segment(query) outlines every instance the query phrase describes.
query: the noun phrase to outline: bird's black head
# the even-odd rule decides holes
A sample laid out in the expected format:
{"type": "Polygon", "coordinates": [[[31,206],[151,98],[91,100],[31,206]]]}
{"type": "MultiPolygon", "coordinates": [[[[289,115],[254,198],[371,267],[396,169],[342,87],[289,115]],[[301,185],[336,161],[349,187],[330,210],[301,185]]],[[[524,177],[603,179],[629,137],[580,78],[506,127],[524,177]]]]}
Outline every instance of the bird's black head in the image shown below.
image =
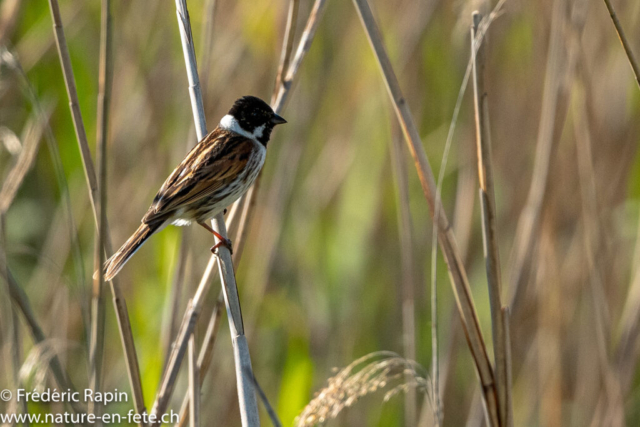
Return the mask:
{"type": "Polygon", "coordinates": [[[259,98],[252,96],[244,96],[236,101],[226,116],[222,119],[220,123],[222,127],[256,140],[266,146],[269,140],[272,131],[275,125],[286,123],[286,120],[276,114],[268,104],[259,98]]]}

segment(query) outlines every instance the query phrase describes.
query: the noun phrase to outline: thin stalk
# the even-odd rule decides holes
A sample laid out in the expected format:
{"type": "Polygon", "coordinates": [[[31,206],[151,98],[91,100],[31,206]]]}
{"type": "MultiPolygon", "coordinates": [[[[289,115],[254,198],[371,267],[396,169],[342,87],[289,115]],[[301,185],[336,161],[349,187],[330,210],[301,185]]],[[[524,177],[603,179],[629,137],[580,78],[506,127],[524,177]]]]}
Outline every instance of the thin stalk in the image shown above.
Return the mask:
{"type": "MultiPolygon", "coordinates": [[[[180,304],[181,291],[183,287],[190,235],[187,229],[182,230],[182,238],[178,246],[178,266],[170,291],[170,296],[167,300],[167,312],[169,316],[164,323],[166,325],[162,334],[162,340],[166,355],[163,370],[165,369],[171,352],[171,344],[175,338],[178,327],[178,308],[180,304]]],[[[199,54],[201,59],[199,72],[201,79],[201,91],[206,97],[208,80],[211,62],[211,55],[213,48],[213,40],[214,20],[217,0],[207,0],[204,7],[204,23],[201,36],[202,40],[201,48],[199,54]]],[[[187,150],[191,149],[192,142],[195,135],[193,135],[194,130],[190,130],[186,143],[187,150]]]]}
{"type": "Polygon", "coordinates": [[[489,361],[463,263],[459,255],[454,236],[445,212],[441,208],[440,201],[435,198],[436,188],[435,180],[414,121],[400,87],[384,46],[381,35],[367,0],[354,0],[354,4],[379,64],[386,85],[415,164],[425,197],[428,203],[432,217],[440,211],[437,220],[439,240],[448,267],[453,289],[471,353],[481,382],[487,415],[488,425],[499,426],[499,410],[493,370],[489,361]]]}
{"type": "MultiPolygon", "coordinates": [[[[326,0],[315,0],[315,1],[299,42],[297,50],[293,59],[290,63],[284,77],[280,74],[280,70],[285,70],[282,62],[288,59],[288,55],[282,55],[279,67],[278,78],[280,83],[275,85],[271,105],[276,114],[281,114],[286,104],[295,78],[306,54],[309,50],[315,35],[326,5],[326,0]]],[[[255,202],[262,175],[260,174],[253,186],[257,190],[251,190],[247,195],[245,205],[247,210],[244,211],[243,218],[239,226],[239,236],[243,236],[248,228],[247,224],[249,223],[255,202]]],[[[293,43],[294,37],[293,31],[286,33],[285,41],[282,49],[283,53],[292,51],[288,44],[293,43]]],[[[287,27],[294,27],[294,24],[290,21],[295,19],[290,10],[287,27]]]]}
{"type": "MultiPolygon", "coordinates": [[[[224,304],[222,296],[220,296],[215,305],[208,324],[207,330],[200,349],[197,364],[199,377],[200,387],[203,385],[206,372],[208,371],[213,355],[213,350],[220,324],[220,319],[224,304]]],[[[189,414],[190,402],[190,394],[188,391],[184,397],[179,414],[180,421],[175,425],[181,427],[185,426],[190,418],[189,414]]]]}
{"type": "MultiPolygon", "coordinates": [[[[94,268],[100,272],[94,280],[92,303],[92,313],[90,351],[90,387],[95,393],[102,390],[102,371],[104,351],[105,303],[103,294],[104,278],[102,270],[105,259],[105,253],[103,249],[106,236],[107,184],[107,148],[110,98],[112,76],[111,27],[110,0],[102,0],[100,56],[98,84],[97,131],[96,142],[98,162],[98,190],[100,202],[99,207],[99,226],[97,239],[95,247],[94,268]]],[[[89,404],[89,411],[98,415],[93,400],[89,404]]]]}
{"type": "Polygon", "coordinates": [[[253,379],[253,383],[257,393],[263,403],[272,423],[274,427],[282,427],[282,424],[278,417],[276,412],[273,408],[263,390],[255,377],[253,379]]]}
{"type": "Polygon", "coordinates": [[[186,352],[188,343],[196,324],[204,302],[204,297],[207,293],[212,281],[211,276],[217,260],[216,256],[212,256],[209,261],[194,297],[189,300],[180,328],[171,348],[172,350],[165,368],[151,413],[156,415],[158,420],[166,411],[175,386],[181,362],[186,352]]]}
{"type": "Polygon", "coordinates": [[[483,243],[492,325],[492,333],[494,348],[494,362],[500,411],[500,422],[502,426],[507,426],[507,395],[510,391],[507,384],[506,341],[502,312],[500,262],[496,231],[495,210],[495,198],[492,166],[491,139],[489,121],[488,100],[484,82],[486,38],[480,39],[478,32],[483,15],[476,11],[472,15],[473,24],[471,30],[471,52],[473,69],[472,73],[473,81],[477,155],[482,219],[483,243]]]}
{"type": "Polygon", "coordinates": [[[189,359],[189,389],[190,403],[189,407],[190,421],[190,427],[200,427],[200,377],[198,367],[196,343],[194,334],[191,334],[188,345],[189,359]]]}
{"type": "Polygon", "coordinates": [[[276,113],[280,114],[283,110],[291,90],[291,87],[302,63],[302,61],[309,50],[316,33],[319,24],[326,5],[326,0],[315,0],[314,4],[302,35],[300,39],[296,53],[280,86],[276,87],[277,95],[272,105],[272,107],[276,113]]]}
{"type": "Polygon", "coordinates": [[[506,426],[509,427],[514,427],[513,406],[511,389],[512,391],[512,363],[511,350],[510,327],[510,311],[508,307],[502,307],[501,311],[505,340],[505,355],[506,377],[506,384],[508,392],[506,395],[506,400],[505,404],[507,409],[506,426]]]}
{"type": "MultiPolygon", "coordinates": [[[[463,100],[473,67],[473,56],[470,57],[458,94],[447,136],[436,189],[436,200],[441,201],[440,196],[449,153],[453,140],[454,133],[463,100]]],[[[432,285],[432,335],[436,336],[436,341],[432,343],[432,351],[435,355],[433,363],[435,365],[433,375],[439,384],[439,373],[440,367],[436,359],[439,359],[437,352],[438,347],[437,334],[437,290],[435,286],[437,275],[436,264],[439,211],[436,211],[435,218],[433,222],[431,262],[432,274],[431,281],[432,285]]],[[[460,220],[459,224],[453,223],[454,229],[461,228],[470,229],[473,206],[472,195],[470,204],[465,202],[466,206],[464,209],[458,206],[461,198],[467,193],[471,195],[473,191],[473,174],[469,172],[459,176],[466,181],[463,185],[471,189],[459,189],[456,198],[456,209],[454,221],[458,221],[463,216],[460,211],[465,209],[469,211],[464,214],[465,218],[460,220]]],[[[446,384],[450,371],[452,355],[456,347],[454,346],[460,325],[458,322],[453,322],[449,339],[449,344],[444,367],[445,380],[437,388],[440,396],[444,394],[446,384]]],[[[489,15],[487,20],[478,29],[477,41],[482,40],[493,20],[498,16],[506,0],[500,0],[489,15]]],[[[468,237],[469,231],[463,231],[463,244],[459,246],[458,253],[461,259],[465,259],[468,243],[468,237]]],[[[420,418],[420,426],[426,425],[429,415],[425,405],[423,405],[423,413],[420,418]]],[[[429,396],[425,396],[425,403],[428,403],[429,396]]],[[[479,43],[473,45],[477,48],[479,43]]]]}
{"type": "MultiPolygon", "coordinates": [[[[425,404],[429,398],[433,399],[432,405],[434,408],[433,414],[435,417],[434,423],[438,426],[442,421],[442,417],[441,398],[443,386],[440,380],[440,365],[438,331],[438,320],[437,265],[438,235],[438,226],[440,210],[435,212],[432,227],[431,258],[431,281],[430,286],[431,296],[431,331],[432,363],[432,386],[433,390],[432,395],[425,396],[425,404]]],[[[453,141],[453,137],[463,100],[471,73],[472,66],[470,60],[464,75],[458,94],[444,147],[436,189],[436,201],[441,204],[441,194],[450,151],[453,141]]],[[[426,422],[427,412],[420,418],[426,422]]],[[[463,254],[458,250],[461,260],[463,260],[463,254]]],[[[451,329],[455,332],[456,329],[451,329]]]]}
{"type": "MultiPolygon", "coordinates": [[[[251,379],[253,375],[248,347],[244,332],[240,304],[230,251],[224,246],[219,249],[217,256],[220,276],[223,287],[234,353],[242,426],[256,426],[260,424],[256,398],[251,379]]],[[[176,0],[176,10],[189,83],[189,89],[198,140],[202,140],[206,134],[206,124],[194,50],[194,46],[186,0],[176,0]]],[[[166,393],[159,395],[154,406],[153,413],[159,417],[164,413],[175,384],[175,380],[184,352],[184,346],[191,335],[209,285],[203,284],[205,276],[185,315],[187,323],[183,322],[183,334],[179,335],[180,342],[164,375],[161,388],[166,393]]],[[[226,237],[227,233],[223,215],[219,214],[212,222],[213,228],[221,235],[226,237]]],[[[211,260],[209,264],[213,268],[211,260]]]]}
{"type": "MultiPolygon", "coordinates": [[[[410,209],[410,201],[407,166],[402,141],[399,136],[392,138],[391,156],[393,165],[394,174],[396,178],[398,219],[398,226],[400,245],[400,254],[402,270],[402,306],[403,356],[409,360],[416,360],[415,325],[415,257],[412,237],[413,233],[413,227],[410,209]]],[[[412,427],[416,425],[416,393],[414,389],[409,389],[405,398],[405,426],[412,427]]],[[[411,375],[407,373],[407,380],[411,380],[411,375]]]]}
{"type": "MultiPolygon", "coordinates": [[[[68,96],[77,139],[82,158],[85,175],[90,194],[90,198],[96,226],[99,230],[99,224],[96,206],[98,201],[97,187],[97,180],[89,148],[79,105],[77,91],[59,8],[58,0],[49,0],[56,42],[68,96]]],[[[144,399],[136,350],[125,300],[116,279],[110,281],[114,307],[116,312],[119,330],[126,360],[126,366],[130,384],[132,389],[134,406],[137,413],[141,414],[145,412],[144,399]]],[[[112,247],[108,232],[109,228],[105,220],[105,245],[104,249],[108,254],[112,253],[112,247]]]]}
{"type": "Polygon", "coordinates": [[[172,283],[167,292],[163,317],[163,324],[160,339],[164,359],[163,366],[163,372],[166,367],[171,351],[171,346],[179,327],[179,308],[181,304],[186,272],[188,261],[189,249],[188,251],[189,231],[186,227],[182,232],[181,239],[178,243],[178,260],[172,283]]]}
{"type": "MultiPolygon", "coordinates": [[[[202,343],[198,359],[198,367],[201,387],[204,381],[204,377],[209,368],[212,359],[214,346],[216,340],[220,322],[220,318],[224,302],[223,290],[221,290],[211,315],[206,333],[202,343]]],[[[180,350],[181,346],[183,333],[180,332],[171,347],[172,352],[165,367],[163,375],[169,375],[170,370],[177,375],[177,370],[180,366],[176,362],[178,359],[176,352],[180,350]]],[[[189,420],[189,408],[190,396],[188,390],[184,397],[179,416],[181,421],[176,425],[185,426],[189,420]]],[[[211,275],[217,261],[217,257],[214,254],[210,259],[209,263],[201,280],[200,287],[207,286],[210,282],[211,275]]],[[[170,382],[162,383],[161,389],[158,394],[156,405],[166,405],[167,402],[161,403],[160,396],[165,396],[167,393],[166,387],[173,386],[170,382]]],[[[232,209],[229,215],[228,220],[231,228],[237,221],[238,209],[232,209]]],[[[186,322],[196,322],[190,318],[196,316],[197,321],[197,313],[189,313],[189,320],[186,313],[183,319],[183,324],[186,322]]],[[[202,294],[206,294],[206,291],[197,291],[202,294]]],[[[162,399],[167,400],[167,396],[162,399]]],[[[180,331],[183,331],[182,325],[180,331]]]]}
{"type": "Polygon", "coordinates": [[[640,90],[640,68],[629,43],[623,30],[622,26],[612,5],[610,0],[603,0],[607,8],[617,33],[635,77],[637,84],[640,90]]]}
{"type": "MultiPolygon", "coordinates": [[[[295,78],[306,54],[309,50],[315,35],[326,5],[326,0],[315,0],[313,7],[306,24],[293,60],[280,87],[276,87],[278,94],[272,105],[275,112],[279,114],[283,111],[295,78]]],[[[234,241],[235,248],[234,255],[234,262],[239,263],[247,233],[260,182],[260,176],[242,200],[235,203],[242,203],[242,212],[238,228],[237,236],[234,241]]],[[[210,362],[215,344],[216,334],[206,335],[201,350],[201,358],[210,362]],[[206,351],[203,355],[202,350],[206,351]]],[[[186,425],[188,401],[188,393],[184,398],[180,415],[180,426],[186,425]]],[[[220,314],[215,309],[209,322],[218,325],[215,319],[220,314]]],[[[200,367],[200,372],[202,379],[208,370],[208,365],[200,367]]],[[[230,228],[234,225],[234,218],[229,218],[230,228]]],[[[212,262],[215,262],[215,255],[210,262],[211,269],[213,267],[212,262]]],[[[218,300],[218,306],[223,297],[222,292],[218,300]]],[[[238,210],[232,209],[232,213],[238,210]]]]}
{"type": "Polygon", "coordinates": [[[294,41],[299,4],[299,0],[290,0],[289,5],[287,22],[285,31],[284,42],[282,46],[280,62],[279,65],[275,84],[271,102],[273,104],[283,82],[283,78],[284,74],[288,69],[294,41]]]}
{"type": "Polygon", "coordinates": [[[96,206],[99,199],[98,190],[98,184],[85,129],[84,123],[79,105],[77,90],[69,53],[63,28],[63,25],[57,0],[49,0],[50,9],[53,21],[53,28],[66,87],[74,128],[83,162],[85,177],[90,192],[94,217],[97,228],[99,228],[99,221],[96,206]]]}

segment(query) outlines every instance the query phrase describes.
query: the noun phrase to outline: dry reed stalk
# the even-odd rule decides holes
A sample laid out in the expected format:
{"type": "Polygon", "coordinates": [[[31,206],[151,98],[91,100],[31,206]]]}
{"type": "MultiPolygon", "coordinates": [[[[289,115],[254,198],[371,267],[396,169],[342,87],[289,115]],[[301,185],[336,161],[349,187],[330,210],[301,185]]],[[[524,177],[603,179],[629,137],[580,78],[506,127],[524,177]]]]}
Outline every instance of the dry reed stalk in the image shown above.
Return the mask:
{"type": "Polygon", "coordinates": [[[98,228],[99,221],[96,206],[99,200],[98,189],[98,185],[94,165],[92,160],[82,116],[79,105],[78,96],[72,67],[57,0],[49,0],[55,38],[69,100],[70,109],[84,168],[85,178],[90,191],[95,222],[98,228]]]}
{"type": "Polygon", "coordinates": [[[196,343],[195,338],[195,334],[192,333],[189,339],[188,348],[189,356],[188,360],[189,376],[188,393],[189,391],[189,401],[190,427],[200,427],[200,389],[201,385],[198,367],[196,343]]]}
{"type": "Polygon", "coordinates": [[[640,67],[636,59],[629,43],[627,39],[621,24],[613,7],[610,0],[603,0],[607,8],[615,28],[620,41],[622,45],[630,65],[635,78],[637,84],[640,90],[640,67]]]}
{"type": "MultiPolygon", "coordinates": [[[[438,210],[435,214],[432,225],[431,258],[431,281],[430,285],[431,309],[431,326],[432,370],[433,392],[431,396],[434,399],[433,406],[437,409],[433,412],[436,416],[436,425],[442,424],[442,418],[441,397],[443,388],[440,379],[440,364],[438,330],[438,311],[437,270],[438,230],[438,226],[440,211],[438,210]]],[[[472,70],[472,65],[470,60],[459,91],[451,120],[443,153],[436,189],[436,195],[435,197],[437,205],[441,203],[441,192],[450,151],[453,141],[454,132],[464,96],[472,70]]],[[[456,323],[452,330],[453,334],[450,340],[451,344],[460,323],[456,323]]],[[[458,251],[461,261],[465,258],[459,250],[458,251]]],[[[422,416],[423,424],[427,422],[425,417],[422,416]]]]}
{"type": "Polygon", "coordinates": [[[493,370],[489,361],[470,290],[464,266],[458,252],[454,236],[447,218],[446,213],[442,210],[440,202],[434,196],[436,192],[436,184],[420,137],[405,99],[403,95],[382,41],[381,35],[369,6],[366,0],[353,0],[368,38],[377,59],[404,135],[415,163],[419,178],[432,215],[437,220],[439,240],[447,265],[466,336],[482,387],[487,413],[487,418],[489,426],[499,426],[499,410],[493,370]]]}
{"type": "Polygon", "coordinates": [[[487,95],[485,87],[486,38],[480,40],[478,32],[483,16],[477,11],[472,14],[471,42],[472,72],[473,81],[476,139],[481,212],[482,213],[483,249],[485,260],[492,326],[492,334],[494,346],[494,359],[496,386],[498,393],[500,413],[500,425],[507,426],[508,413],[512,410],[507,407],[508,395],[510,391],[507,381],[508,376],[506,359],[507,347],[504,324],[504,318],[502,314],[500,259],[496,231],[495,208],[495,196],[493,179],[491,138],[487,95]]]}
{"type": "MultiPolygon", "coordinates": [[[[271,105],[273,109],[277,114],[281,114],[284,107],[284,97],[290,90],[293,79],[293,75],[289,75],[291,57],[295,36],[296,23],[298,14],[299,0],[290,0],[284,38],[281,50],[281,54],[273,92],[271,98],[271,105]]],[[[234,256],[234,262],[239,262],[242,256],[244,250],[245,236],[248,231],[254,210],[256,199],[262,178],[261,172],[252,187],[247,193],[242,204],[242,215],[238,227],[238,236],[240,241],[239,250],[234,256]]],[[[296,60],[301,60],[307,50],[300,50],[308,36],[315,34],[315,27],[310,31],[311,18],[314,17],[313,23],[318,23],[319,12],[317,14],[316,7],[320,7],[316,1],[313,8],[299,44],[299,48],[296,56],[296,60]]],[[[263,286],[259,286],[258,295],[262,294],[263,286]]],[[[271,251],[265,251],[265,253],[271,253],[271,251]]],[[[279,161],[283,158],[281,154],[279,161]]],[[[255,265],[253,270],[256,270],[255,265]]]]}
{"type": "MultiPolygon", "coordinates": [[[[326,0],[315,0],[315,1],[301,37],[294,57],[284,77],[280,86],[275,88],[278,92],[275,100],[272,104],[274,111],[279,114],[282,112],[296,76],[306,54],[310,48],[326,5],[326,0]]],[[[242,211],[238,227],[237,236],[234,240],[235,248],[233,261],[239,264],[250,222],[260,182],[260,175],[253,186],[237,204],[241,204],[242,211]]],[[[201,352],[201,359],[211,361],[213,350],[217,334],[206,335],[203,342],[201,352]]],[[[187,417],[186,409],[188,406],[188,393],[183,400],[179,426],[185,426],[187,417]]],[[[209,324],[216,324],[219,311],[214,310],[209,324]]],[[[208,370],[208,364],[204,366],[200,365],[200,371],[202,379],[208,370]]],[[[216,257],[212,257],[205,275],[213,268],[216,257]]],[[[233,227],[234,222],[231,217],[229,228],[233,227]]],[[[284,42],[288,43],[292,39],[286,38],[284,42]]],[[[232,207],[232,212],[236,211],[232,207]]]]}
{"type": "Polygon", "coordinates": [[[190,240],[189,228],[184,228],[181,234],[181,238],[178,243],[177,254],[178,260],[171,286],[167,290],[164,307],[160,340],[164,359],[163,366],[163,372],[166,367],[171,351],[171,346],[174,339],[179,328],[179,309],[182,301],[185,278],[189,261],[189,248],[188,244],[190,240]]]}
{"type": "Polygon", "coordinates": [[[266,395],[259,384],[256,378],[254,376],[253,380],[254,386],[258,395],[263,403],[268,414],[274,427],[282,427],[282,424],[277,415],[275,411],[268,400],[266,395]]]}
{"type": "MultiPolygon", "coordinates": [[[[295,36],[294,32],[295,26],[293,22],[296,17],[292,12],[297,12],[297,6],[291,2],[288,17],[287,28],[283,45],[276,83],[272,97],[271,106],[277,114],[281,114],[284,109],[296,75],[301,65],[303,59],[310,48],[326,4],[326,0],[315,0],[314,4],[300,39],[296,53],[293,59],[286,69],[282,62],[288,61],[292,51],[292,47],[288,45],[293,43],[295,36]]],[[[251,190],[246,197],[244,215],[239,227],[241,239],[248,228],[248,225],[251,219],[253,210],[251,207],[254,206],[261,180],[262,174],[260,174],[253,186],[256,190],[251,190]]]]}
{"type": "Polygon", "coordinates": [[[510,311],[508,307],[502,307],[501,311],[505,342],[505,363],[506,377],[505,381],[507,389],[505,405],[507,409],[506,427],[514,427],[514,420],[512,396],[512,362],[511,349],[510,326],[510,311]]]}
{"type": "Polygon", "coordinates": [[[283,84],[284,73],[288,70],[295,36],[299,4],[299,0],[290,0],[289,5],[287,21],[284,38],[284,42],[282,46],[281,55],[275,84],[271,102],[273,105],[275,101],[280,88],[283,84]]]}
{"type": "MultiPolygon", "coordinates": [[[[201,387],[212,359],[214,346],[216,340],[220,322],[220,318],[224,302],[223,290],[221,290],[211,315],[206,333],[202,343],[198,358],[198,368],[201,387]]],[[[170,370],[176,370],[175,375],[180,364],[176,364],[177,359],[174,353],[180,341],[180,337],[182,333],[178,333],[175,342],[170,346],[171,352],[163,370],[163,377],[170,370]]],[[[180,419],[178,426],[185,426],[189,420],[189,407],[190,397],[188,389],[185,394],[179,415],[180,419]]],[[[217,262],[217,257],[212,255],[201,280],[201,286],[204,282],[209,283],[212,272],[217,262]]],[[[229,214],[228,220],[231,228],[237,221],[238,211],[233,208],[229,214]]],[[[183,325],[186,322],[196,322],[199,313],[191,312],[187,320],[187,313],[183,318],[183,325]],[[195,320],[191,318],[195,316],[195,320]]],[[[161,390],[158,394],[156,405],[158,404],[161,390]]],[[[182,331],[182,325],[180,331],[182,331]]]]}
{"type": "MultiPolygon", "coordinates": [[[[103,267],[105,260],[104,244],[106,237],[107,185],[107,149],[109,114],[112,74],[111,33],[111,23],[110,0],[102,0],[101,22],[100,57],[99,63],[97,113],[97,125],[96,145],[98,169],[99,223],[94,256],[94,270],[101,272],[94,279],[93,288],[90,347],[89,351],[90,375],[89,386],[95,393],[102,390],[102,373],[104,352],[105,304],[103,293],[104,284],[103,267]]],[[[94,402],[89,403],[89,411],[98,415],[94,402]]]]}
{"type": "MultiPolygon", "coordinates": [[[[437,408],[438,424],[442,421],[440,397],[444,392],[444,385],[440,381],[440,361],[439,352],[437,306],[437,260],[438,238],[438,224],[440,211],[436,211],[432,225],[431,260],[431,318],[432,340],[432,379],[434,383],[433,397],[437,408]]],[[[442,158],[436,189],[436,203],[442,202],[440,197],[450,150],[453,142],[453,137],[462,104],[472,69],[472,59],[471,56],[459,90],[451,121],[449,127],[442,158]]],[[[473,189],[469,190],[471,204],[467,203],[467,208],[471,210],[466,213],[468,222],[466,226],[469,231],[463,244],[464,250],[458,252],[460,259],[464,260],[467,251],[469,234],[471,226],[473,203],[473,189]]],[[[449,339],[448,355],[451,356],[460,323],[454,322],[449,339]]],[[[491,21],[496,16],[504,1],[500,1],[486,23],[479,31],[479,40],[481,40],[491,21]]],[[[445,383],[448,376],[448,370],[450,366],[447,359],[445,363],[445,383]]],[[[427,422],[426,416],[421,416],[421,426],[427,422]]],[[[473,173],[468,181],[473,186],[473,173]]],[[[455,222],[453,226],[455,231],[455,222]]],[[[454,214],[459,213],[457,210],[454,214]]]]}
{"type": "Polygon", "coordinates": [[[189,339],[194,329],[204,301],[204,296],[207,292],[211,283],[211,275],[216,263],[216,257],[211,257],[197,290],[196,295],[189,301],[179,330],[171,348],[172,350],[163,373],[161,381],[151,413],[156,415],[159,418],[165,413],[176,382],[181,362],[186,352],[189,339]]]}
{"type": "Polygon", "coordinates": [[[285,75],[279,88],[275,88],[278,92],[274,102],[272,103],[272,107],[277,114],[280,114],[283,110],[291,90],[291,87],[302,63],[302,61],[310,48],[326,5],[326,0],[315,0],[309,17],[300,39],[296,53],[285,75]]]}
{"type": "Polygon", "coordinates": [[[561,76],[564,62],[562,55],[562,48],[565,18],[565,0],[554,0],[552,14],[551,29],[542,100],[541,115],[539,125],[533,174],[526,203],[519,218],[510,261],[509,284],[511,294],[510,305],[512,312],[516,310],[524,292],[525,276],[527,272],[537,239],[535,238],[540,228],[540,217],[547,185],[551,155],[554,139],[554,127],[556,127],[556,113],[558,109],[561,76]]]}
{"type": "MultiPolygon", "coordinates": [[[[181,293],[185,278],[186,270],[185,270],[188,257],[190,237],[189,228],[182,230],[182,237],[178,247],[178,264],[172,285],[170,288],[170,296],[166,299],[168,308],[165,312],[169,317],[164,317],[164,325],[161,339],[163,343],[165,358],[163,369],[165,369],[169,359],[171,351],[171,343],[175,339],[177,331],[179,327],[179,320],[178,315],[181,297],[181,293]]],[[[207,96],[207,85],[211,62],[211,55],[213,48],[213,26],[216,7],[216,0],[207,0],[204,7],[204,23],[202,31],[202,40],[200,54],[202,60],[200,64],[199,74],[201,79],[201,92],[207,96]]],[[[186,140],[186,149],[190,151],[194,136],[194,130],[189,130],[189,136],[186,140]]]]}
{"type": "MultiPolygon", "coordinates": [[[[401,308],[402,316],[402,330],[403,356],[410,360],[416,360],[416,354],[415,301],[415,290],[416,283],[414,261],[415,257],[412,237],[413,233],[413,227],[410,209],[410,202],[407,166],[401,136],[397,135],[392,138],[391,147],[391,155],[396,184],[396,205],[399,212],[397,216],[400,245],[400,253],[402,273],[402,304],[401,308]]],[[[415,390],[409,390],[405,398],[405,418],[404,422],[406,427],[412,427],[416,425],[416,418],[417,414],[415,390]]]]}
{"type": "MultiPolygon", "coordinates": [[[[198,357],[197,364],[199,377],[200,387],[203,385],[206,372],[208,371],[213,355],[213,350],[220,324],[220,319],[224,304],[222,295],[220,295],[215,305],[211,316],[207,328],[198,357]]],[[[185,426],[190,418],[189,414],[190,402],[190,394],[188,391],[184,396],[179,415],[180,421],[175,425],[181,427],[185,426]]]]}
{"type": "MultiPolygon", "coordinates": [[[[437,408],[436,414],[438,418],[437,424],[441,423],[442,416],[440,399],[443,389],[440,380],[439,343],[437,331],[438,331],[438,323],[437,270],[438,226],[440,211],[436,210],[432,225],[431,260],[431,285],[430,283],[431,297],[432,363],[432,373],[434,406],[437,408]]],[[[442,158],[436,189],[436,204],[441,204],[441,192],[450,151],[453,141],[453,136],[462,104],[463,98],[471,75],[472,67],[472,58],[470,58],[462,83],[459,90],[451,121],[449,127],[442,158]]],[[[452,349],[451,345],[454,341],[459,323],[454,323],[450,340],[449,350],[452,349]]],[[[490,20],[483,27],[478,39],[480,40],[488,27],[490,20]]],[[[458,253],[461,260],[464,260],[465,256],[458,248],[458,253]]],[[[496,10],[500,9],[502,2],[496,6],[496,10]]],[[[421,417],[423,423],[426,422],[426,417],[421,417]]],[[[471,212],[469,215],[469,222],[471,219],[471,212]]],[[[490,17],[495,15],[495,11],[490,17]]]]}
{"type": "MultiPolygon", "coordinates": [[[[222,283],[233,345],[242,426],[258,426],[260,422],[252,380],[253,375],[248,347],[245,336],[239,299],[230,251],[225,247],[220,247],[217,254],[220,277],[222,283]]],[[[164,414],[175,385],[175,380],[185,351],[185,347],[192,334],[209,285],[208,273],[212,269],[208,268],[195,295],[191,301],[183,319],[183,323],[168,365],[164,373],[160,390],[152,411],[158,417],[164,414]]],[[[196,62],[192,35],[186,0],[176,0],[176,10],[187,71],[190,95],[198,139],[202,140],[206,134],[206,124],[196,62]]],[[[213,227],[221,236],[227,237],[226,227],[222,213],[212,220],[213,227]]]]}
{"type": "MultiPolygon", "coordinates": [[[[78,144],[81,154],[85,175],[89,190],[91,203],[97,228],[99,228],[99,222],[96,205],[99,199],[96,174],[88,145],[86,134],[79,106],[76,85],[57,0],[49,0],[55,38],[64,78],[78,144]]],[[[125,299],[116,280],[112,280],[110,284],[113,297],[113,302],[117,317],[118,325],[125,356],[128,376],[132,390],[134,407],[138,415],[145,412],[144,400],[136,351],[125,299]]],[[[106,235],[104,250],[109,254],[113,252],[109,236],[107,220],[105,222],[106,235]]]]}

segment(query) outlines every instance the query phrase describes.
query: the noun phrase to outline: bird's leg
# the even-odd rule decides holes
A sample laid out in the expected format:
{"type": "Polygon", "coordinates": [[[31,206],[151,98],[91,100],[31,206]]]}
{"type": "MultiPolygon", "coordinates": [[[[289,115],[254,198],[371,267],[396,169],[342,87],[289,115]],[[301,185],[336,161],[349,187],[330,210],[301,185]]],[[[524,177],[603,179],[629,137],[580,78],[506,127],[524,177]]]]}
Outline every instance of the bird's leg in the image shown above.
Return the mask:
{"type": "Polygon", "coordinates": [[[213,254],[217,253],[217,248],[221,246],[225,246],[231,254],[233,253],[232,248],[232,243],[230,239],[224,237],[210,227],[210,226],[203,222],[198,222],[199,226],[200,225],[220,240],[221,241],[216,244],[210,249],[213,254]]]}

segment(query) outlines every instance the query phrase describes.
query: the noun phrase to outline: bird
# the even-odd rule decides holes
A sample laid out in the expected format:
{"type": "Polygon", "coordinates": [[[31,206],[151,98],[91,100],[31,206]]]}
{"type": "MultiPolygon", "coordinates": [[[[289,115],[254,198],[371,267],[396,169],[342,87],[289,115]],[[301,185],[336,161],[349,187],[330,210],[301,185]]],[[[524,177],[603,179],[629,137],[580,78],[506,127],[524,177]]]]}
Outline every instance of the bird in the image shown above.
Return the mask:
{"type": "MultiPolygon", "coordinates": [[[[106,282],[112,280],[140,247],[154,234],[168,225],[186,226],[195,222],[217,237],[221,241],[210,249],[214,254],[219,246],[223,245],[231,250],[231,242],[212,229],[206,222],[221,213],[247,191],[256,179],[264,164],[267,146],[273,129],[277,125],[288,122],[275,112],[267,103],[255,96],[243,96],[236,101],[214,130],[204,137],[187,155],[161,186],[148,210],[141,220],[141,224],[117,252],[106,261],[103,269],[106,282]]],[[[95,272],[94,277],[98,277],[99,272],[95,272]]]]}

